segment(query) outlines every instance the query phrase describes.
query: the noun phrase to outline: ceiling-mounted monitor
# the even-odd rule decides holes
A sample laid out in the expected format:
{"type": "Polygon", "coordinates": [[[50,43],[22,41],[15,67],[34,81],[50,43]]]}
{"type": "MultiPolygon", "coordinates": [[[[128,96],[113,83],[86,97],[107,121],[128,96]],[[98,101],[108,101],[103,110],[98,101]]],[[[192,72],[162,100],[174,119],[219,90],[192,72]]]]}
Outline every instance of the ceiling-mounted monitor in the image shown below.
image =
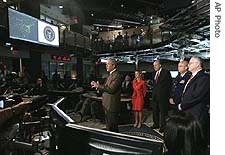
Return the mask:
{"type": "Polygon", "coordinates": [[[35,43],[40,44],[59,47],[59,30],[58,26],[53,25],[33,17],[24,13],[22,13],[13,9],[9,8],[8,8],[9,36],[9,37],[13,39],[17,39],[35,43]]]}

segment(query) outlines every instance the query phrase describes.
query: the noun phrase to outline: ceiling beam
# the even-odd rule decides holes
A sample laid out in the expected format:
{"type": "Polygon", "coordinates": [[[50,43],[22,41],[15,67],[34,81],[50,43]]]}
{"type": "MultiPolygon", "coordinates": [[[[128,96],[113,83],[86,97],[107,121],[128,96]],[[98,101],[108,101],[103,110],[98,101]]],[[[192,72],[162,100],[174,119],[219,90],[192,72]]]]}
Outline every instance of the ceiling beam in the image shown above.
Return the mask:
{"type": "Polygon", "coordinates": [[[155,2],[151,2],[146,0],[136,0],[137,2],[141,2],[146,4],[154,6],[158,6],[159,4],[155,2]]]}

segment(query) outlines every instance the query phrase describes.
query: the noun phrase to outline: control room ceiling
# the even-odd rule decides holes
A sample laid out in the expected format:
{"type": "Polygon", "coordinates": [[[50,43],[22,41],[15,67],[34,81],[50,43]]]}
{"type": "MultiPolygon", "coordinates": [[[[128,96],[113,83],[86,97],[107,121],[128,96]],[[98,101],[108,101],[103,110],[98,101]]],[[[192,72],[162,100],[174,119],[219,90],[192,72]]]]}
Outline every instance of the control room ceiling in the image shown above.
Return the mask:
{"type": "Polygon", "coordinates": [[[178,61],[181,59],[187,59],[194,55],[199,56],[206,60],[210,59],[210,0],[199,0],[198,3],[193,4],[183,9],[163,22],[159,29],[163,32],[170,32],[170,39],[164,42],[159,44],[159,45],[152,49],[146,49],[135,51],[127,51],[126,53],[122,52],[117,54],[118,55],[107,53],[98,56],[103,59],[108,56],[113,55],[121,61],[126,62],[133,63],[138,60],[139,61],[143,61],[152,62],[157,56],[158,58],[173,61],[178,61]]]}
{"type": "MultiPolygon", "coordinates": [[[[145,49],[138,51],[127,51],[124,55],[131,55],[131,59],[137,52],[140,56],[140,61],[152,61],[153,57],[160,56],[165,59],[177,61],[180,57],[189,57],[192,55],[199,55],[205,59],[210,59],[210,0],[160,0],[162,1],[154,0],[40,0],[41,4],[47,7],[63,5],[62,13],[72,18],[76,16],[82,25],[87,25],[96,29],[96,25],[101,26],[103,31],[109,29],[108,25],[122,25],[122,28],[134,27],[144,25],[149,25],[152,19],[153,23],[159,19],[161,23],[160,30],[163,31],[171,32],[171,39],[161,44],[153,49],[145,49]]],[[[10,0],[6,3],[9,5],[21,0],[10,0]]],[[[7,5],[0,0],[0,6],[7,5]]],[[[109,55],[111,53],[105,53],[109,55]]]]}
{"type": "Polygon", "coordinates": [[[158,19],[166,19],[170,17],[183,8],[191,4],[191,0],[184,0],[180,3],[181,0],[169,0],[169,5],[167,0],[160,0],[162,1],[154,0],[40,0],[41,4],[48,6],[62,6],[62,13],[71,17],[72,18],[77,17],[78,21],[83,25],[87,25],[95,27],[101,27],[101,30],[104,31],[114,29],[122,29],[144,25],[153,24],[157,22],[162,22],[158,19]]]}

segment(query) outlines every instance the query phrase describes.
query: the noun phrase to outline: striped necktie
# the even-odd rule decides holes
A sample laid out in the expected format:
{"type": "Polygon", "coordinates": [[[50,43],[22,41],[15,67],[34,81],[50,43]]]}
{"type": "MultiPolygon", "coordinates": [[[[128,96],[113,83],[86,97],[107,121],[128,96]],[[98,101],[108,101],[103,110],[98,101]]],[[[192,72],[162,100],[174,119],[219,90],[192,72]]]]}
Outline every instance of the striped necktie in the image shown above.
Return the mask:
{"type": "Polygon", "coordinates": [[[157,85],[159,78],[159,71],[157,71],[155,78],[155,82],[157,85]]]}
{"type": "Polygon", "coordinates": [[[194,75],[191,75],[186,84],[184,88],[183,93],[184,93],[189,82],[192,80],[193,76],[194,75]]]}

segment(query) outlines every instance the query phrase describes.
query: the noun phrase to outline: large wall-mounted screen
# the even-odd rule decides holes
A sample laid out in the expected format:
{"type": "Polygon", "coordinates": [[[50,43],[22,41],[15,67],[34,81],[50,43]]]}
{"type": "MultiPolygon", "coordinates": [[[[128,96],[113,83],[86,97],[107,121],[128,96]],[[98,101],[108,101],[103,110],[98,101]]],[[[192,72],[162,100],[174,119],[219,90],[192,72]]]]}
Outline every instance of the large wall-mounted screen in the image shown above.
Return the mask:
{"type": "Polygon", "coordinates": [[[54,46],[58,47],[59,45],[59,30],[57,26],[50,24],[40,20],[28,15],[15,10],[10,8],[8,8],[8,12],[9,30],[9,37],[13,39],[17,39],[35,43],[52,46],[54,46]]]}

